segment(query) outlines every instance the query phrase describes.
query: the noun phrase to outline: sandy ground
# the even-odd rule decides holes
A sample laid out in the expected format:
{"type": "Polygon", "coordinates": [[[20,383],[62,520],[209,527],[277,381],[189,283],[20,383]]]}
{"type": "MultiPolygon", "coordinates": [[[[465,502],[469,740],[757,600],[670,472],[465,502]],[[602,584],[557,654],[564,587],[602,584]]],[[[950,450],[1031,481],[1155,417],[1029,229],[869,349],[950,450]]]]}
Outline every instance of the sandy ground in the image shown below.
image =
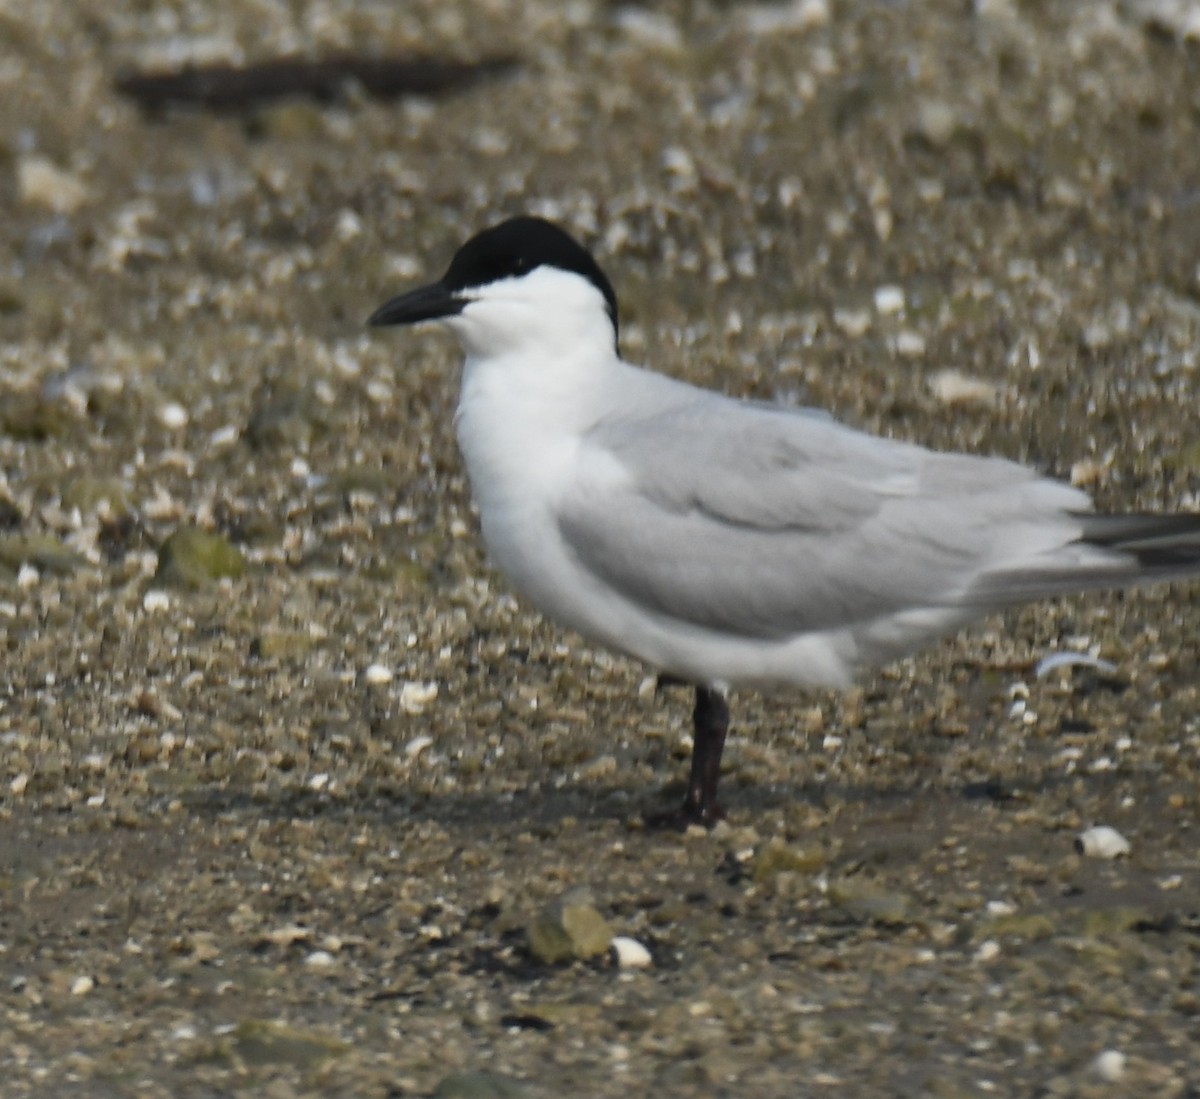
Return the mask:
{"type": "Polygon", "coordinates": [[[710,834],[647,831],[641,816],[678,798],[689,744],[687,696],[648,690],[645,669],[592,648],[520,607],[485,561],[451,432],[458,354],[448,338],[364,331],[372,307],[441,268],[467,233],[519,210],[556,216],[593,247],[621,294],[625,355],[729,393],[817,405],[871,431],[1026,460],[1089,487],[1106,508],[1197,509],[1200,480],[1200,47],[1196,5],[1164,2],[676,3],[110,3],[0,4],[0,770],[0,1093],[6,1096],[922,1096],[1200,1095],[1200,699],[1197,585],[1043,605],[990,622],[841,696],[736,696],[724,792],[731,819],[710,834]],[[123,72],[168,64],[413,50],[467,62],[509,54],[516,67],[449,94],[381,101],[360,88],[232,110],[144,110],[113,86],[123,72]],[[649,968],[620,968],[609,955],[547,963],[529,943],[540,913],[564,898],[650,951],[649,968]],[[198,567],[230,578],[189,586],[161,547],[195,529],[214,536],[198,567]],[[1118,829],[1132,849],[1117,861],[1079,856],[1076,835],[1097,823],[1118,829]],[[1117,666],[1033,675],[1034,662],[1054,650],[1090,651],[1117,666]]]}

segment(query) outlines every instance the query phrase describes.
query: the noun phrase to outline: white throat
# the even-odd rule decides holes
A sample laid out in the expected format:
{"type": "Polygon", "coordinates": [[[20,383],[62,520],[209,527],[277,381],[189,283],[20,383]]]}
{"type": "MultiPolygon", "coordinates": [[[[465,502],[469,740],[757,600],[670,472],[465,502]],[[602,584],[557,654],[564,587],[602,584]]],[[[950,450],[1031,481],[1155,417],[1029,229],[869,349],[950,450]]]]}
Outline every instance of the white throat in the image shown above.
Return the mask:
{"type": "Polygon", "coordinates": [[[505,279],[463,292],[469,301],[460,314],[446,319],[460,339],[468,359],[506,358],[518,355],[562,362],[578,358],[603,360],[615,358],[615,332],[603,293],[589,280],[577,274],[544,265],[523,276],[505,279]]]}

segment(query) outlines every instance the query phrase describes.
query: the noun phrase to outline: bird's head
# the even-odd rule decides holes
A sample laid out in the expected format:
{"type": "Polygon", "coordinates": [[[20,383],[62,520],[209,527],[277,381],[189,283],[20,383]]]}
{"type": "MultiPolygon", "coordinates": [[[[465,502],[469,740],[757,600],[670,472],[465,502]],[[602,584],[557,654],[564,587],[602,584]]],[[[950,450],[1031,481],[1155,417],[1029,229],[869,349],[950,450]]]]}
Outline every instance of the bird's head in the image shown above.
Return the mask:
{"type": "Polygon", "coordinates": [[[469,356],[493,355],[527,347],[556,352],[561,344],[577,347],[582,341],[601,340],[615,350],[618,328],[617,302],[613,287],[591,254],[564,230],[541,217],[517,216],[477,233],[459,249],[442,279],[395,297],[376,310],[367,321],[371,326],[404,325],[441,320],[457,333],[469,356]]]}

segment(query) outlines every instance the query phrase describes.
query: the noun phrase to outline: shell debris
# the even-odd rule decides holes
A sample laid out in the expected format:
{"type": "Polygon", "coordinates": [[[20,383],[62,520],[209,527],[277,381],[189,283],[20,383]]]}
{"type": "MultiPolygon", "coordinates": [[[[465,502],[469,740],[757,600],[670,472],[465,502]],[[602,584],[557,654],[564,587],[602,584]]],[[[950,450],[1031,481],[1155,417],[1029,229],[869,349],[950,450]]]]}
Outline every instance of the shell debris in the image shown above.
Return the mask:
{"type": "Polygon", "coordinates": [[[1129,855],[1131,851],[1131,846],[1128,840],[1114,828],[1105,824],[1091,827],[1080,833],[1075,842],[1076,850],[1085,857],[1112,859],[1129,855]]]}
{"type": "Polygon", "coordinates": [[[622,969],[637,969],[650,967],[653,963],[652,955],[648,949],[636,939],[626,936],[615,936],[610,943],[610,947],[615,955],[618,967],[622,969]]]}

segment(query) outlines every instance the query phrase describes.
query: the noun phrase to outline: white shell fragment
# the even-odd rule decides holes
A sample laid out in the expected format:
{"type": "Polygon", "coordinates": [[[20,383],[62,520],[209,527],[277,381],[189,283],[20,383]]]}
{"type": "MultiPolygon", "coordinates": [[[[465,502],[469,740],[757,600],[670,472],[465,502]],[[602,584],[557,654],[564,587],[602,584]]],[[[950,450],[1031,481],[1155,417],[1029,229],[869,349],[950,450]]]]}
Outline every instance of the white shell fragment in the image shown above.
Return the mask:
{"type": "Polygon", "coordinates": [[[423,712],[427,705],[432,702],[438,697],[439,689],[436,681],[424,683],[416,681],[406,681],[402,687],[399,700],[401,708],[407,713],[416,715],[423,712]]]}
{"type": "Polygon", "coordinates": [[[838,308],[833,311],[833,321],[849,338],[859,338],[865,335],[872,325],[872,316],[866,309],[838,308]]]}
{"type": "Polygon", "coordinates": [[[427,735],[419,735],[407,743],[405,747],[405,754],[410,758],[416,757],[420,752],[429,747],[434,743],[433,738],[427,735]]]}
{"type": "Polygon", "coordinates": [[[874,302],[876,310],[882,315],[892,315],[902,312],[905,306],[905,297],[903,289],[894,285],[885,285],[877,288],[874,293],[874,302]]]}
{"type": "Polygon", "coordinates": [[[17,187],[19,199],[23,202],[39,206],[58,214],[70,215],[89,199],[88,189],[78,176],[65,169],[59,167],[46,157],[34,155],[20,157],[17,164],[17,187]]]}
{"type": "Polygon", "coordinates": [[[270,943],[277,946],[286,947],[298,942],[308,941],[312,936],[312,930],[301,925],[289,924],[267,931],[262,937],[262,941],[270,943]]]}
{"type": "Polygon", "coordinates": [[[161,407],[158,412],[158,417],[161,424],[168,429],[179,429],[187,425],[189,418],[189,414],[182,404],[175,402],[168,402],[161,407]]]}
{"type": "Polygon", "coordinates": [[[1125,1073],[1126,1063],[1126,1057],[1121,1051],[1109,1049],[1099,1053],[1093,1062],[1093,1071],[1103,1080],[1110,1083],[1115,1083],[1122,1079],[1125,1073]]]}
{"type": "Polygon", "coordinates": [[[1119,670],[1115,664],[1087,653],[1060,651],[1048,654],[1040,659],[1035,668],[1035,676],[1040,679],[1060,668],[1081,666],[1092,668],[1106,675],[1114,675],[1119,670]]]}
{"type": "Polygon", "coordinates": [[[984,379],[967,375],[955,369],[943,369],[933,374],[928,381],[929,389],[937,400],[946,405],[984,405],[993,403],[998,397],[999,387],[984,379]]]}
{"type": "Polygon", "coordinates": [[[988,939],[981,943],[975,952],[973,960],[977,963],[985,964],[995,960],[1001,953],[1001,946],[995,939],[988,939]]]}
{"type": "Polygon", "coordinates": [[[646,968],[652,965],[652,957],[648,949],[636,939],[624,936],[615,936],[612,940],[610,945],[616,957],[618,967],[622,969],[635,969],[646,968]]]}
{"type": "Polygon", "coordinates": [[[168,610],[170,605],[170,598],[167,592],[159,589],[150,589],[145,594],[142,601],[143,610],[149,613],[159,612],[168,610]]]}
{"type": "Polygon", "coordinates": [[[911,329],[904,329],[896,333],[892,341],[892,346],[897,354],[907,358],[914,358],[924,355],[926,348],[926,339],[921,333],[911,329]]]}
{"type": "Polygon", "coordinates": [[[1076,837],[1075,845],[1078,852],[1086,857],[1110,859],[1128,855],[1131,850],[1130,842],[1115,829],[1109,826],[1102,825],[1089,828],[1076,837]]]}
{"type": "Polygon", "coordinates": [[[831,16],[829,0],[792,0],[791,4],[768,3],[750,6],[741,17],[746,28],[752,35],[764,35],[798,31],[827,24],[831,16]]]}
{"type": "Polygon", "coordinates": [[[378,663],[373,663],[364,670],[363,675],[363,679],[367,684],[375,686],[383,685],[391,682],[393,675],[391,671],[383,665],[378,663]]]}

